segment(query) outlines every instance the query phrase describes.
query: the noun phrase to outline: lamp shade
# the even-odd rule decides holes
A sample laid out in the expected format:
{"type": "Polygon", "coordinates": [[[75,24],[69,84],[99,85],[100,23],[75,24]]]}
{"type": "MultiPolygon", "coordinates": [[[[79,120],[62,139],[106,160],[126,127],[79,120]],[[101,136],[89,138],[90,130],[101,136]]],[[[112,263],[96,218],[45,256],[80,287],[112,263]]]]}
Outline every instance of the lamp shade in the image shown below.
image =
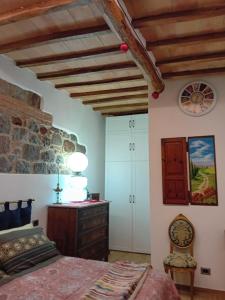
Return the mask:
{"type": "Polygon", "coordinates": [[[84,154],[80,152],[76,152],[69,156],[69,157],[67,161],[67,166],[74,172],[81,172],[85,170],[87,168],[88,164],[88,160],[85,154],[84,154]]]}

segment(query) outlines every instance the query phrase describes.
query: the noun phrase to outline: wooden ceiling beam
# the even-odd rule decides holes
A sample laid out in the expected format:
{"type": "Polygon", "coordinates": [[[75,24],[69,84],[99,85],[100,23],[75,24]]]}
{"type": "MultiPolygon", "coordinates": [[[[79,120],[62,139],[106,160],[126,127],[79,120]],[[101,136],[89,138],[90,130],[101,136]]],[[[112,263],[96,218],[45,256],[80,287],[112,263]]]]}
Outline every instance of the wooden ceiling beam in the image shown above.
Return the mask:
{"type": "Polygon", "coordinates": [[[77,27],[70,29],[66,29],[49,33],[43,33],[34,35],[30,37],[24,39],[11,42],[4,44],[0,44],[0,53],[6,53],[11,52],[16,50],[20,50],[51,43],[56,42],[60,42],[68,40],[71,40],[78,37],[85,36],[98,33],[100,32],[104,32],[109,31],[109,28],[107,24],[101,24],[103,25],[90,26],[82,28],[77,28],[77,27]]]}
{"type": "MultiPolygon", "coordinates": [[[[13,4],[11,5],[11,9],[7,11],[4,11],[4,7],[0,9],[3,11],[0,15],[0,26],[26,19],[54,11],[59,9],[68,8],[66,7],[74,2],[74,0],[44,0],[46,1],[41,0],[38,0],[34,1],[30,1],[29,4],[23,4],[23,1],[18,1],[17,0],[18,4],[13,4]]],[[[78,2],[80,1],[75,1],[78,2]]]]}
{"type": "Polygon", "coordinates": [[[174,72],[170,72],[164,73],[162,74],[164,79],[174,78],[177,77],[188,76],[199,75],[214,74],[221,73],[225,73],[225,67],[218,67],[218,68],[200,69],[192,70],[178,71],[174,72]]]}
{"type": "Polygon", "coordinates": [[[79,59],[86,59],[90,58],[92,59],[98,57],[104,57],[108,55],[115,54],[120,54],[121,52],[119,48],[121,46],[117,45],[113,45],[115,46],[110,46],[102,47],[91,49],[81,51],[77,51],[65,53],[46,56],[28,59],[18,60],[16,62],[17,66],[24,67],[33,66],[46,65],[50,64],[68,62],[73,61],[79,59]]]}
{"type": "Polygon", "coordinates": [[[79,97],[95,96],[107,94],[115,94],[127,92],[140,91],[148,91],[148,86],[146,85],[142,86],[138,86],[132,87],[120,88],[112,89],[102,90],[87,92],[75,92],[70,94],[70,97],[74,98],[79,97]]]}
{"type": "Polygon", "coordinates": [[[109,112],[101,113],[102,115],[107,117],[108,116],[121,116],[125,115],[138,114],[148,113],[148,109],[139,109],[131,111],[126,111],[120,112],[122,111],[116,112],[109,112]]]}
{"type": "Polygon", "coordinates": [[[56,84],[55,87],[56,88],[60,89],[77,87],[94,85],[108,84],[112,84],[118,82],[124,82],[129,81],[127,82],[134,81],[144,79],[143,75],[136,75],[132,76],[120,77],[115,78],[111,78],[100,80],[89,81],[79,82],[74,82],[68,83],[56,84]]]}
{"type": "Polygon", "coordinates": [[[207,42],[215,40],[225,39],[225,31],[221,31],[223,32],[211,32],[202,34],[194,35],[190,35],[178,37],[170,38],[161,40],[151,41],[147,41],[147,42],[146,46],[148,50],[151,50],[156,47],[163,46],[171,46],[175,45],[176,46],[182,44],[197,42],[207,42]]]}
{"type": "Polygon", "coordinates": [[[135,99],[133,100],[144,99],[148,100],[148,93],[143,93],[141,94],[129,95],[113,97],[104,98],[91,100],[85,100],[81,102],[85,105],[94,104],[101,104],[106,103],[119,101],[130,100],[135,99]]]}
{"type": "Polygon", "coordinates": [[[113,105],[103,106],[93,107],[93,110],[96,111],[100,111],[109,109],[113,109],[126,108],[124,107],[129,108],[134,108],[138,107],[142,106],[141,107],[145,106],[148,107],[148,103],[146,102],[142,103],[125,104],[113,105]]]}
{"type": "Polygon", "coordinates": [[[122,10],[119,5],[117,0],[95,0],[95,2],[100,9],[103,13],[105,20],[114,33],[115,32],[120,39],[127,44],[132,55],[134,60],[141,70],[143,74],[147,80],[152,86],[154,91],[161,92],[164,90],[164,84],[162,79],[148,53],[145,48],[138,39],[133,27],[128,23],[127,18],[122,10]]]}
{"type": "Polygon", "coordinates": [[[129,62],[123,62],[110,64],[106,64],[102,65],[85,67],[68,69],[61,70],[57,71],[49,72],[37,73],[37,78],[43,80],[47,80],[57,78],[67,78],[68,76],[81,75],[87,74],[90,73],[106,71],[117,70],[122,69],[135,68],[136,64],[131,61],[127,61],[129,62]]]}
{"type": "Polygon", "coordinates": [[[136,28],[144,28],[155,25],[162,25],[170,23],[174,23],[188,21],[203,19],[205,18],[221,16],[225,14],[225,6],[219,6],[207,7],[203,7],[196,9],[184,10],[164,13],[151,15],[139,18],[133,19],[132,21],[132,25],[136,28]]]}
{"type": "Polygon", "coordinates": [[[198,61],[200,60],[215,59],[225,58],[225,51],[220,51],[218,52],[208,53],[192,54],[194,55],[180,56],[163,59],[156,61],[156,66],[161,66],[169,64],[177,63],[190,62],[198,61]]]}

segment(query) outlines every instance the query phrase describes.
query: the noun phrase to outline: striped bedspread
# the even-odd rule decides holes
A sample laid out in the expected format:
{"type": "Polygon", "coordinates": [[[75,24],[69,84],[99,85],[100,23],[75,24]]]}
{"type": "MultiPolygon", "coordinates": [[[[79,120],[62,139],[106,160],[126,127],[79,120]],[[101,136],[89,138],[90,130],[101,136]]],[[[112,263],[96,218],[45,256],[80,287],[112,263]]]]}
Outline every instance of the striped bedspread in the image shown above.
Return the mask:
{"type": "Polygon", "coordinates": [[[115,262],[110,268],[105,275],[98,279],[90,289],[84,296],[81,300],[102,300],[100,299],[109,300],[120,300],[133,299],[142,285],[150,267],[148,264],[139,264],[124,262],[115,262]]]}

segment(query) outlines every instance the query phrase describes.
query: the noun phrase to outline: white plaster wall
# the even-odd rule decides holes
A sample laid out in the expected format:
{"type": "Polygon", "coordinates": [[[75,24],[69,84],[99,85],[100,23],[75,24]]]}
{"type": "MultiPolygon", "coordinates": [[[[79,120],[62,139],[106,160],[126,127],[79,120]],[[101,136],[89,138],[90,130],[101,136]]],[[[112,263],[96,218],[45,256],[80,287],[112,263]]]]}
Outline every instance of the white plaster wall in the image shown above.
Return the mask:
{"type": "MultiPolygon", "coordinates": [[[[104,184],[105,128],[105,119],[98,113],[93,111],[90,106],[86,106],[82,105],[80,100],[70,98],[66,92],[57,90],[53,86],[50,82],[37,80],[35,74],[28,69],[23,69],[17,68],[13,62],[7,58],[1,55],[0,58],[0,78],[25,88],[36,92],[43,97],[42,106],[43,110],[53,115],[53,125],[57,127],[76,134],[78,138],[79,143],[85,145],[87,149],[87,154],[89,161],[89,166],[85,173],[88,179],[88,189],[92,192],[100,192],[102,197],[104,197],[104,184]]],[[[14,200],[31,198],[32,197],[36,199],[34,203],[33,218],[38,218],[44,228],[46,224],[46,205],[55,202],[55,193],[51,190],[56,187],[56,175],[14,175],[0,174],[0,202],[5,200],[9,201],[14,200]]],[[[63,177],[60,178],[63,182],[63,177]]]]}
{"type": "Polygon", "coordinates": [[[213,289],[225,290],[225,184],[225,92],[224,77],[217,77],[201,78],[214,86],[217,92],[218,102],[214,110],[202,117],[191,117],[181,112],[177,104],[177,101],[180,90],[185,84],[192,80],[176,80],[166,82],[165,90],[157,101],[150,103],[149,119],[150,155],[150,191],[151,213],[150,222],[151,234],[152,266],[163,271],[163,259],[169,252],[168,226],[171,221],[177,214],[182,213],[188,217],[195,226],[196,236],[194,247],[194,255],[198,263],[198,267],[196,273],[195,286],[213,289]],[[196,136],[198,135],[215,135],[216,158],[217,164],[217,178],[219,206],[215,207],[205,206],[193,206],[163,205],[162,192],[161,149],[161,138],[196,136]],[[200,266],[211,268],[211,276],[200,275],[200,266]]]}

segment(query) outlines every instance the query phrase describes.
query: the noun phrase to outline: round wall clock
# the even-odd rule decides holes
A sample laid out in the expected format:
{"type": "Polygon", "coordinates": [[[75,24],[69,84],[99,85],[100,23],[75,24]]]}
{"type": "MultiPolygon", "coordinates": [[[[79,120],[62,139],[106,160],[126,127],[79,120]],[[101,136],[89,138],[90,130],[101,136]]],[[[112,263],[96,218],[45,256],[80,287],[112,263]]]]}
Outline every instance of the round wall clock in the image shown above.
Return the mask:
{"type": "Polygon", "coordinates": [[[202,81],[196,81],[188,84],[183,88],[179,96],[179,106],[182,111],[189,115],[194,116],[201,116],[208,113],[209,112],[213,109],[216,104],[216,94],[214,88],[207,83],[202,81]]]}

